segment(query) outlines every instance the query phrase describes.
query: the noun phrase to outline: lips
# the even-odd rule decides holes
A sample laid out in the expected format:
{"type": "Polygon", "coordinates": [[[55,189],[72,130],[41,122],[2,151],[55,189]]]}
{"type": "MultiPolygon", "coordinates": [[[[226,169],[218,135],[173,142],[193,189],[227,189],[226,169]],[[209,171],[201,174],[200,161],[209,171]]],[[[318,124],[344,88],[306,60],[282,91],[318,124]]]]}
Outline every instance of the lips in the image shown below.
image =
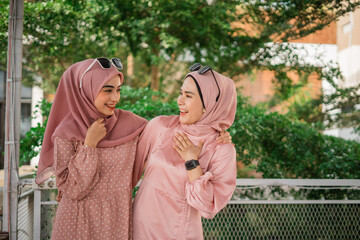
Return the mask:
{"type": "Polygon", "coordinates": [[[188,112],[189,111],[182,109],[178,109],[180,110],[180,114],[181,116],[185,116],[188,112]]]}
{"type": "Polygon", "coordinates": [[[106,107],[113,111],[114,109],[115,111],[115,105],[109,105],[105,104],[106,107]]]}

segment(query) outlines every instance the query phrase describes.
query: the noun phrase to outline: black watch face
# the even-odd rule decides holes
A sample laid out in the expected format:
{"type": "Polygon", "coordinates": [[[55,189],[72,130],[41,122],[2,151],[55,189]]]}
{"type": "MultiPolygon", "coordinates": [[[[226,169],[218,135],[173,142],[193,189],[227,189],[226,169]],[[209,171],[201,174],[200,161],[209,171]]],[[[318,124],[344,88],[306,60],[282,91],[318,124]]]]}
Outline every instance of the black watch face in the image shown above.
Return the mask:
{"type": "Polygon", "coordinates": [[[192,160],[188,161],[185,163],[187,171],[188,170],[192,170],[190,169],[196,168],[197,165],[199,165],[199,162],[196,160],[192,160]]]}

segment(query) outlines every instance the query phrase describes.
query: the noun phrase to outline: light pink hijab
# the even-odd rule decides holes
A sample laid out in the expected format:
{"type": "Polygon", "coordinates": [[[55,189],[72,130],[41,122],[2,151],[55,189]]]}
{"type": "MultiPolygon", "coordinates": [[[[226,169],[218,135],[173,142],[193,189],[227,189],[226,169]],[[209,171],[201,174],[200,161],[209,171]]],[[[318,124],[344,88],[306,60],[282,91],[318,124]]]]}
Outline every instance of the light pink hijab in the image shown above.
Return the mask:
{"type": "Polygon", "coordinates": [[[202,75],[195,71],[188,74],[185,78],[194,78],[197,82],[201,90],[206,111],[196,123],[189,125],[181,124],[182,127],[187,134],[193,136],[198,136],[210,134],[216,131],[220,131],[228,129],[232,124],[234,120],[236,112],[237,98],[236,90],[234,82],[229,78],[214,71],[213,71],[220,89],[220,95],[218,101],[216,101],[219,91],[211,71],[209,71],[202,75]]]}
{"type": "Polygon", "coordinates": [[[53,103],[46,128],[41,151],[37,174],[35,181],[39,184],[53,175],[54,173],[53,165],[54,161],[54,146],[53,141],[55,136],[69,140],[79,140],[84,142],[87,130],[94,121],[101,117],[105,119],[105,126],[107,130],[106,136],[96,146],[101,148],[108,147],[113,147],[129,141],[140,134],[148,121],[130,112],[118,109],[115,112],[113,116],[107,117],[98,112],[94,104],[96,98],[103,85],[118,74],[123,84],[123,74],[113,66],[109,69],[104,69],[96,62],[87,73],[83,77],[81,90],[79,87],[80,81],[80,77],[93,61],[95,59],[89,59],[74,64],[65,71],[60,81],[53,103]]]}
{"type": "Polygon", "coordinates": [[[217,146],[216,139],[219,135],[220,131],[228,129],[232,124],[234,120],[236,112],[237,100],[236,88],[234,82],[229,78],[214,71],[213,71],[220,89],[220,95],[218,101],[216,101],[219,91],[211,71],[209,71],[202,75],[195,71],[186,75],[185,79],[187,78],[191,78],[195,79],[199,86],[201,91],[205,107],[206,110],[198,121],[191,125],[181,124],[177,125],[174,130],[172,136],[177,132],[184,132],[192,142],[196,145],[201,141],[205,141],[199,158],[201,158],[204,154],[217,146]]]}

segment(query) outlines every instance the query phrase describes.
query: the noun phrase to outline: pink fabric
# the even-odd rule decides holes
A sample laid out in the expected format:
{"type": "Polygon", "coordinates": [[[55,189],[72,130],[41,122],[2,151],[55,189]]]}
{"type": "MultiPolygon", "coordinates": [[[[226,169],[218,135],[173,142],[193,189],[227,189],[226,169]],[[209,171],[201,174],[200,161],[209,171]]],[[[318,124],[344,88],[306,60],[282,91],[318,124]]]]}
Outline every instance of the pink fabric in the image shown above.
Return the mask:
{"type": "Polygon", "coordinates": [[[234,120],[236,109],[236,90],[232,80],[215,72],[220,88],[221,94],[218,102],[215,101],[218,91],[214,80],[210,72],[203,75],[189,73],[198,80],[204,99],[206,112],[197,123],[190,125],[182,125],[179,121],[179,116],[161,116],[150,121],[141,135],[138,145],[134,170],[133,185],[138,181],[142,173],[142,165],[146,160],[146,168],[143,180],[134,201],[133,222],[133,239],[203,239],[201,217],[212,218],[229,202],[236,185],[236,155],[235,148],[230,144],[216,144],[216,138],[220,130],[229,128],[234,120]],[[183,159],[179,155],[172,147],[174,143],[172,137],[176,131],[184,131],[192,142],[196,144],[201,140],[205,141],[199,160],[204,175],[193,182],[189,182],[183,159]]]}
{"type": "Polygon", "coordinates": [[[79,87],[81,76],[94,59],[89,59],[74,64],[65,71],[60,81],[54,100],[48,121],[45,133],[38,167],[37,176],[35,180],[39,184],[54,174],[53,164],[54,160],[54,151],[53,138],[56,136],[69,140],[75,139],[84,142],[87,130],[94,121],[101,117],[105,118],[105,122],[107,133],[105,137],[99,142],[98,147],[102,148],[107,147],[113,147],[129,141],[140,134],[146,124],[146,120],[130,112],[119,109],[115,110],[115,114],[108,118],[98,112],[94,104],[95,99],[104,84],[114,76],[119,75],[121,79],[121,84],[123,81],[123,75],[113,66],[109,69],[104,69],[96,62],[84,76],[81,90],[79,87]]]}
{"type": "Polygon", "coordinates": [[[55,144],[54,148],[56,181],[59,192],[62,197],[57,209],[51,238],[52,240],[75,239],[79,240],[102,239],[132,239],[131,216],[132,189],[131,182],[133,166],[138,137],[136,137],[132,140],[114,147],[104,148],[93,148],[85,147],[81,141],[71,141],[55,137],[55,144]]]}

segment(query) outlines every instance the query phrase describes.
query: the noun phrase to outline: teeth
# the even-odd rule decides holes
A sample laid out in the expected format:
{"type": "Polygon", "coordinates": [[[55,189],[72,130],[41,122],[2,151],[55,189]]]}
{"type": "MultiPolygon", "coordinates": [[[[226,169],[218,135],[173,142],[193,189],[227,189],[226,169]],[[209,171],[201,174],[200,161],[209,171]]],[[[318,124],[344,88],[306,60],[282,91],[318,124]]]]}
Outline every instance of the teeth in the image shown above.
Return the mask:
{"type": "Polygon", "coordinates": [[[188,113],[188,111],[182,110],[179,111],[183,113],[188,113]]]}

